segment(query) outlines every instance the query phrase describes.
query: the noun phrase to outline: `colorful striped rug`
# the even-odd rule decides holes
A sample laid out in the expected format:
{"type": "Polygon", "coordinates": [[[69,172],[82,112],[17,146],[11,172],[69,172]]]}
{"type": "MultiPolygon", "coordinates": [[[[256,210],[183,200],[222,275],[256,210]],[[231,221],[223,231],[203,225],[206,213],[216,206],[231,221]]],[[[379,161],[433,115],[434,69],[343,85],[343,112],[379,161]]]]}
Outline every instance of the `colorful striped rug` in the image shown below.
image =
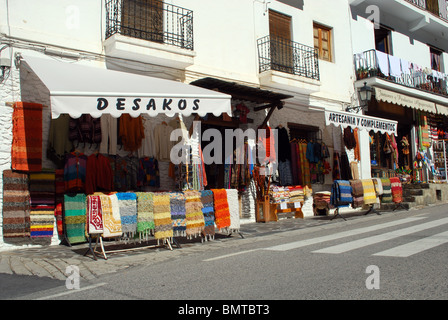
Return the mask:
{"type": "Polygon", "coordinates": [[[215,217],[215,223],[218,230],[221,230],[230,227],[230,214],[228,202],[227,197],[227,193],[225,189],[212,189],[214,201],[215,217]]]}
{"type": "Polygon", "coordinates": [[[364,200],[364,204],[368,204],[368,205],[372,204],[377,203],[377,198],[375,190],[375,187],[373,182],[372,179],[362,179],[363,194],[364,200]]]}
{"type": "Polygon", "coordinates": [[[350,182],[351,181],[345,180],[336,180],[333,182],[330,199],[330,204],[332,205],[336,208],[343,207],[347,207],[353,202],[352,189],[350,182]]]}
{"type": "Polygon", "coordinates": [[[395,203],[401,203],[403,199],[402,194],[402,185],[400,179],[397,177],[391,177],[390,180],[391,185],[392,201],[395,203]]]}
{"type": "Polygon", "coordinates": [[[28,188],[28,174],[16,173],[11,170],[4,170],[3,175],[3,238],[30,237],[30,201],[29,203],[30,196],[28,188]]]}
{"type": "Polygon", "coordinates": [[[170,195],[170,205],[171,217],[173,225],[173,230],[174,236],[186,236],[186,199],[184,194],[180,192],[171,192],[170,195]]]}
{"type": "Polygon", "coordinates": [[[29,179],[30,201],[30,237],[52,237],[53,233],[55,218],[55,175],[54,171],[44,171],[46,172],[35,173],[31,173],[29,179]]]}
{"type": "Polygon", "coordinates": [[[214,237],[215,233],[215,217],[213,197],[213,192],[210,190],[203,190],[205,191],[201,191],[201,201],[203,206],[202,210],[205,224],[202,233],[204,237],[214,237]]]}
{"type": "Polygon", "coordinates": [[[352,188],[352,194],[353,198],[352,207],[355,208],[361,207],[364,203],[364,192],[363,187],[362,180],[357,179],[355,180],[350,180],[350,184],[352,188]]]}
{"type": "Polygon", "coordinates": [[[392,193],[391,188],[391,183],[389,178],[381,178],[381,182],[383,190],[383,193],[381,197],[381,203],[392,203],[393,201],[392,193]]]}
{"type": "Polygon", "coordinates": [[[87,209],[86,204],[86,194],[64,194],[64,225],[67,238],[71,245],[72,244],[81,243],[86,241],[85,231],[86,225],[86,213],[87,209]]]}
{"type": "Polygon", "coordinates": [[[131,192],[124,193],[116,193],[119,205],[121,222],[122,226],[122,232],[129,238],[133,238],[137,230],[137,198],[135,193],[131,192]]]}
{"type": "Polygon", "coordinates": [[[204,216],[202,212],[202,208],[203,206],[201,200],[201,194],[199,191],[192,190],[188,191],[183,191],[186,199],[186,236],[189,238],[200,236],[203,230],[205,225],[204,216]]]}
{"type": "Polygon", "coordinates": [[[56,169],[55,172],[55,215],[57,227],[58,235],[61,236],[63,235],[63,211],[64,193],[65,189],[64,176],[64,170],[62,169],[56,169]]]}
{"type": "Polygon", "coordinates": [[[155,230],[154,235],[155,239],[165,239],[173,237],[173,226],[171,217],[170,206],[170,194],[161,192],[163,193],[154,193],[153,199],[154,209],[154,218],[155,230]]]}
{"type": "Polygon", "coordinates": [[[236,189],[227,189],[226,191],[229,208],[230,216],[230,222],[229,231],[232,232],[239,232],[240,226],[240,212],[239,207],[238,190],[236,189]]]}
{"type": "Polygon", "coordinates": [[[16,102],[14,105],[14,109],[12,117],[12,122],[13,126],[12,131],[13,135],[11,151],[11,167],[13,170],[29,172],[40,172],[42,168],[42,105],[33,103],[21,102],[16,102]]]}
{"type": "Polygon", "coordinates": [[[122,226],[121,221],[120,210],[117,196],[114,194],[109,195],[102,194],[100,197],[103,221],[103,238],[109,238],[118,237],[122,236],[122,226]]]}
{"type": "Polygon", "coordinates": [[[155,227],[154,222],[153,193],[149,192],[136,192],[137,200],[137,232],[141,233],[146,237],[152,232],[153,232],[155,227]]]}

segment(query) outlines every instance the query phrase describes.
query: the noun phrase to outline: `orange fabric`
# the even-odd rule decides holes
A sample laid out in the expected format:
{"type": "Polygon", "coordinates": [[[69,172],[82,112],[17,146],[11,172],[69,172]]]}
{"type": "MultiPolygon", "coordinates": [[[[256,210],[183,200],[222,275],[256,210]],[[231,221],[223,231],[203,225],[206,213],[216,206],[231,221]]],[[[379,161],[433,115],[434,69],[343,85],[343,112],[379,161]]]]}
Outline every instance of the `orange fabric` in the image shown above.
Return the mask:
{"type": "Polygon", "coordinates": [[[43,106],[41,104],[22,102],[16,102],[13,107],[14,109],[12,118],[13,128],[13,138],[11,152],[11,166],[13,170],[32,172],[41,171],[42,167],[42,110],[43,106]]]}
{"type": "Polygon", "coordinates": [[[354,136],[356,144],[356,145],[354,149],[354,159],[360,161],[360,151],[359,136],[359,132],[358,128],[356,128],[352,131],[354,131],[354,136]]]}
{"type": "Polygon", "coordinates": [[[138,150],[141,146],[144,138],[144,129],[143,122],[141,116],[134,118],[127,114],[121,115],[119,125],[120,135],[123,144],[124,150],[129,151],[134,151],[138,150]]]}

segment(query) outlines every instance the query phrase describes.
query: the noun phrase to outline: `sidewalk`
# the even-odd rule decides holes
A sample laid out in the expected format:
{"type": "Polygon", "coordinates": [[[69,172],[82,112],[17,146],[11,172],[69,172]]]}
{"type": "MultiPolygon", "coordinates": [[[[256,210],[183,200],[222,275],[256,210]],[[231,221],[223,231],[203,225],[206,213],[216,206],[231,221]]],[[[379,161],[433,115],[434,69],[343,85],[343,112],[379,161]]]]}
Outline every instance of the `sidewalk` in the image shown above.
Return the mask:
{"type": "MultiPolygon", "coordinates": [[[[144,248],[137,250],[108,254],[107,261],[99,253],[95,262],[91,254],[84,255],[89,248],[89,244],[81,244],[70,247],[63,245],[51,245],[0,252],[0,273],[23,275],[31,275],[62,280],[66,279],[66,268],[73,265],[79,267],[81,279],[91,280],[105,274],[117,272],[133,266],[148,265],[171,259],[177,259],[196,252],[223,248],[236,247],[244,243],[256,242],[261,237],[273,235],[282,232],[347,222],[372,217],[380,217],[373,213],[365,215],[366,209],[341,213],[347,221],[340,217],[333,219],[334,215],[310,217],[302,219],[282,219],[276,222],[260,223],[246,223],[241,225],[240,233],[235,233],[229,236],[220,233],[216,234],[214,241],[206,241],[202,242],[200,238],[189,240],[182,238],[178,239],[181,249],[174,242],[172,251],[165,247],[155,248],[144,248]]],[[[106,242],[106,247],[110,247],[116,242],[106,242]]],[[[387,215],[393,211],[387,211],[380,214],[387,215]]],[[[119,247],[133,247],[129,243],[128,245],[119,247]]],[[[155,244],[154,240],[149,244],[155,244]]]]}

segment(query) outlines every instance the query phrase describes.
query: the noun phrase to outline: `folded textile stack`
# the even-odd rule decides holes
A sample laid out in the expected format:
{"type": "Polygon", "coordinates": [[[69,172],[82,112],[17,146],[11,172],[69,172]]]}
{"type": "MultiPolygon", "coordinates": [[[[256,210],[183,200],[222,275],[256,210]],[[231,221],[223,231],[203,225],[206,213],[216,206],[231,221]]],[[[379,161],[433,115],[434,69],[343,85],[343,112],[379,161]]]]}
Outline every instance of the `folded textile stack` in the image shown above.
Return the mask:
{"type": "Polygon", "coordinates": [[[173,225],[173,232],[174,236],[186,236],[186,198],[182,192],[171,192],[170,195],[170,201],[171,217],[173,225]]]}
{"type": "Polygon", "coordinates": [[[155,227],[154,222],[153,193],[149,192],[136,192],[137,200],[137,232],[138,232],[146,237],[152,232],[153,232],[155,227]]]}
{"type": "Polygon", "coordinates": [[[205,191],[201,191],[201,201],[203,206],[202,210],[204,217],[205,226],[203,231],[202,233],[205,238],[208,234],[208,236],[213,237],[215,234],[215,216],[214,212],[213,193],[211,190],[203,190],[205,191]]]}
{"type": "Polygon", "coordinates": [[[101,207],[103,222],[103,237],[106,238],[118,237],[122,235],[122,229],[120,211],[117,195],[115,194],[108,195],[102,194],[98,196],[100,196],[101,207]]]}
{"type": "Polygon", "coordinates": [[[373,179],[362,179],[362,184],[364,196],[364,204],[372,204],[377,203],[377,196],[375,191],[374,182],[371,180],[373,179]]]}
{"type": "Polygon", "coordinates": [[[154,214],[155,234],[154,232],[155,239],[165,239],[173,237],[173,228],[170,209],[170,197],[168,193],[154,193],[154,214]]]}
{"type": "Polygon", "coordinates": [[[402,185],[400,179],[397,177],[391,177],[390,180],[391,185],[392,201],[395,203],[401,203],[403,199],[402,194],[402,185]]]}
{"type": "Polygon", "coordinates": [[[229,231],[232,232],[239,232],[240,226],[240,215],[239,217],[240,212],[239,207],[238,190],[236,189],[226,189],[228,204],[229,204],[230,218],[230,222],[229,231]]]}
{"type": "Polygon", "coordinates": [[[53,233],[55,217],[54,215],[55,211],[55,175],[54,171],[45,171],[47,172],[31,173],[29,183],[30,197],[30,202],[31,206],[30,211],[30,237],[52,237],[53,233]]]}
{"type": "Polygon", "coordinates": [[[330,204],[337,208],[342,207],[347,207],[351,204],[353,200],[352,193],[352,188],[349,180],[336,180],[333,182],[330,201],[330,204]]]}
{"type": "Polygon", "coordinates": [[[86,215],[86,194],[64,194],[64,211],[65,209],[64,221],[67,239],[72,244],[81,243],[86,241],[85,233],[86,215]]]}
{"type": "Polygon", "coordinates": [[[390,179],[386,178],[381,178],[381,182],[383,191],[383,193],[381,197],[381,203],[392,203],[393,199],[392,196],[391,188],[391,184],[390,179]]]}
{"type": "Polygon", "coordinates": [[[355,208],[361,207],[364,203],[364,192],[363,185],[361,180],[357,179],[358,180],[350,180],[350,183],[352,188],[352,192],[353,200],[352,207],[355,208]]]}
{"type": "Polygon", "coordinates": [[[137,229],[137,198],[135,193],[129,192],[116,193],[118,201],[120,213],[120,217],[122,226],[122,232],[129,238],[133,238],[137,229]]]}
{"type": "Polygon", "coordinates": [[[202,212],[202,208],[203,206],[201,200],[201,192],[192,190],[190,191],[183,191],[186,199],[186,235],[190,238],[195,237],[201,235],[205,225],[204,216],[202,212]]]}
{"type": "Polygon", "coordinates": [[[227,228],[230,226],[230,215],[229,206],[227,198],[227,193],[225,189],[212,189],[214,202],[215,216],[215,222],[216,226],[219,230],[227,228]]]}
{"type": "Polygon", "coordinates": [[[290,195],[289,201],[292,202],[304,202],[305,196],[304,190],[302,186],[290,186],[289,188],[288,186],[289,192],[289,197],[290,195]]]}
{"type": "Polygon", "coordinates": [[[313,203],[315,207],[319,209],[323,209],[329,207],[329,206],[331,199],[331,192],[327,191],[323,191],[319,192],[316,192],[313,197],[313,203]]]}
{"type": "Polygon", "coordinates": [[[269,194],[270,196],[270,202],[273,203],[277,203],[275,204],[286,202],[290,202],[290,194],[289,187],[275,186],[270,186],[269,194]]]}
{"type": "Polygon", "coordinates": [[[26,237],[30,237],[30,194],[28,188],[28,175],[26,174],[12,172],[11,170],[5,170],[3,173],[3,238],[26,237]]]}

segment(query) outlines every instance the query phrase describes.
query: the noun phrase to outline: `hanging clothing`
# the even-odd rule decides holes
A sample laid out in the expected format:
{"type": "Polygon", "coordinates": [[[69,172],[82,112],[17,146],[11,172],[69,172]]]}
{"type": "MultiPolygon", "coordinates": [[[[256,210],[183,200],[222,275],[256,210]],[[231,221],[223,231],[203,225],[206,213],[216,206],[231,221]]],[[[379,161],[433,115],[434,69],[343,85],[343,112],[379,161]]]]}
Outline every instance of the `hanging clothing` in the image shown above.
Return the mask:
{"type": "Polygon", "coordinates": [[[66,155],[66,159],[64,167],[64,172],[65,192],[84,192],[85,190],[86,171],[87,165],[87,156],[84,154],[76,151],[70,153],[66,155]]]}
{"type": "Polygon", "coordinates": [[[119,119],[119,134],[124,150],[132,152],[137,150],[141,147],[142,141],[144,138],[144,130],[142,118],[141,116],[134,118],[127,114],[122,114],[119,119]]]}
{"type": "Polygon", "coordinates": [[[157,159],[148,157],[144,157],[139,159],[139,164],[138,179],[137,184],[139,188],[147,186],[154,187],[160,187],[160,180],[158,163],[157,159]]]}
{"type": "Polygon", "coordinates": [[[164,122],[162,122],[154,127],[154,137],[156,157],[159,161],[169,161],[170,157],[171,147],[173,146],[173,142],[170,141],[171,132],[175,129],[164,122]]]}
{"type": "Polygon", "coordinates": [[[86,194],[90,195],[98,191],[110,192],[114,190],[114,178],[112,168],[111,169],[109,158],[99,153],[90,155],[87,159],[86,174],[86,179],[85,188],[86,194]]]}
{"type": "Polygon", "coordinates": [[[48,158],[52,160],[58,167],[63,167],[65,159],[65,155],[70,152],[73,148],[73,143],[69,139],[69,130],[70,116],[67,114],[62,114],[56,119],[51,119],[50,124],[47,153],[48,158]]]}
{"type": "Polygon", "coordinates": [[[357,128],[356,127],[353,131],[354,138],[355,140],[354,155],[354,159],[358,161],[362,160],[361,159],[360,152],[359,135],[359,129],[357,128]]]}
{"type": "Polygon", "coordinates": [[[351,149],[355,148],[356,144],[356,142],[354,134],[351,128],[352,127],[347,127],[344,129],[343,140],[345,145],[347,149],[351,150],[351,149]]]}
{"type": "Polygon", "coordinates": [[[70,118],[69,127],[69,138],[72,142],[77,141],[80,143],[97,144],[101,143],[102,137],[101,126],[101,122],[100,118],[94,118],[88,114],[84,114],[76,119],[70,118]]]}
{"type": "Polygon", "coordinates": [[[279,162],[287,160],[291,160],[291,150],[288,133],[286,128],[282,127],[277,127],[278,137],[278,158],[279,162]]]}
{"type": "Polygon", "coordinates": [[[109,114],[103,114],[100,119],[101,133],[102,137],[100,145],[99,152],[103,154],[116,155],[117,151],[118,119],[114,118],[109,114]]]}

